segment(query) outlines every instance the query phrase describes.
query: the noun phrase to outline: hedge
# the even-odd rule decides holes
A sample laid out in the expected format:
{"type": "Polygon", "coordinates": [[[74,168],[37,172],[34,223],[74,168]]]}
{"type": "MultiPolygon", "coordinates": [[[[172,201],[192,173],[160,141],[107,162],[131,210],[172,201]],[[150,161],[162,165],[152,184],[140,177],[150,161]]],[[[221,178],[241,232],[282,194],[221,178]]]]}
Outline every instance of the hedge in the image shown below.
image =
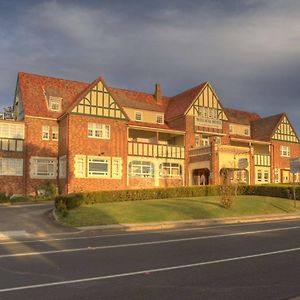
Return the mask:
{"type": "MultiPolygon", "coordinates": [[[[158,188],[150,189],[128,190],[106,191],[75,193],[63,196],[57,196],[55,199],[55,208],[62,212],[78,207],[84,204],[88,205],[98,203],[130,201],[157,199],[189,197],[212,196],[216,196],[220,194],[220,186],[212,185],[206,186],[179,187],[173,188],[158,188]]],[[[293,198],[293,187],[290,185],[256,185],[252,186],[244,185],[238,186],[237,193],[240,195],[255,195],[286,198],[291,199],[293,198]]],[[[300,200],[300,187],[296,185],[296,198],[300,200]]]]}

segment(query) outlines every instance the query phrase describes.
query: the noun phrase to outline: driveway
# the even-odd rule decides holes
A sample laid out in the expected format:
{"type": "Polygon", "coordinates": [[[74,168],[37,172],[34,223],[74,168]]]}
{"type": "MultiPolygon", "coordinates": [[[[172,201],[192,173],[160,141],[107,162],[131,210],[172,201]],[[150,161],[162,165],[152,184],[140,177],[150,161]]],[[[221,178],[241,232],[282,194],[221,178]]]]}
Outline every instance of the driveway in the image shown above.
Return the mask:
{"type": "Polygon", "coordinates": [[[0,206],[0,239],[11,238],[23,237],[30,236],[40,236],[52,234],[56,234],[69,232],[76,231],[76,229],[69,228],[55,223],[52,217],[53,202],[47,202],[47,203],[37,204],[28,204],[5,206],[0,206]]]}

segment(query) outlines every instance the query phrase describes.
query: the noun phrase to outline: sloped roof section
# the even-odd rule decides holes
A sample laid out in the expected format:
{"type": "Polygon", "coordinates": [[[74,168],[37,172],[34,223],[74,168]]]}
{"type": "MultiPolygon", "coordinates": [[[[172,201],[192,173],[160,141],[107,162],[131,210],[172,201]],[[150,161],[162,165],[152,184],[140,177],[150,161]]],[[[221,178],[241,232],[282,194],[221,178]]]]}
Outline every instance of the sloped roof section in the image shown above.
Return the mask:
{"type": "Polygon", "coordinates": [[[62,79],[39,75],[20,72],[18,75],[18,80],[19,84],[24,107],[24,111],[25,115],[54,118],[58,118],[61,113],[65,111],[69,106],[74,98],[86,88],[88,87],[88,83],[62,79]],[[48,110],[47,100],[49,96],[62,97],[62,112],[56,112],[48,110]]]}
{"type": "Polygon", "coordinates": [[[124,107],[132,108],[137,109],[148,110],[160,112],[164,112],[165,109],[168,103],[169,99],[168,97],[162,96],[162,102],[161,104],[157,102],[153,94],[124,89],[122,89],[110,87],[109,89],[112,95],[121,106],[124,107]]]}
{"type": "Polygon", "coordinates": [[[281,114],[274,115],[256,120],[251,122],[251,134],[253,139],[260,140],[270,140],[274,131],[277,127],[281,119],[284,115],[284,113],[279,113],[281,114]]]}
{"type": "Polygon", "coordinates": [[[169,103],[169,104],[166,110],[165,117],[166,120],[170,120],[185,114],[185,113],[195,99],[208,83],[209,82],[204,82],[199,85],[185,91],[170,98],[169,103]]]}
{"type": "Polygon", "coordinates": [[[251,112],[242,111],[234,109],[228,108],[224,108],[225,113],[228,118],[229,122],[234,123],[245,125],[250,125],[251,122],[257,120],[261,118],[259,114],[251,112]]]}

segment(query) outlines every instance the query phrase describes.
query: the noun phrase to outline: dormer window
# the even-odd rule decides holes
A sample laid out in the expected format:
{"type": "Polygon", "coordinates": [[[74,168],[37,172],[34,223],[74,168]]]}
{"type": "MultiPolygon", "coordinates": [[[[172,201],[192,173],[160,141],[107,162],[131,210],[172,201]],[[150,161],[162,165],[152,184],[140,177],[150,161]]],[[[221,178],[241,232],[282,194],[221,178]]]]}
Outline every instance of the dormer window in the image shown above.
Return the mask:
{"type": "Polygon", "coordinates": [[[142,113],[138,111],[136,111],[134,115],[135,122],[136,121],[142,121],[142,113]]]}
{"type": "Polygon", "coordinates": [[[52,111],[59,112],[61,111],[61,107],[62,99],[58,97],[54,97],[50,96],[49,103],[49,109],[52,111]]]}
{"type": "Polygon", "coordinates": [[[157,115],[157,116],[156,120],[157,124],[163,124],[164,123],[163,120],[163,115],[157,115]]]}

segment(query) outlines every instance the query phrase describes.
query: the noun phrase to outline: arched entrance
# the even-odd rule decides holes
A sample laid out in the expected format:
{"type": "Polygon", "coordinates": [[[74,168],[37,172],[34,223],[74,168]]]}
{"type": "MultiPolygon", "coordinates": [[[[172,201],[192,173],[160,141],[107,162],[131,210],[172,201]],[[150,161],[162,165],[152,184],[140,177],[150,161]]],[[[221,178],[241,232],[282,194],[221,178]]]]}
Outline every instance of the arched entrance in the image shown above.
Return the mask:
{"type": "Polygon", "coordinates": [[[202,169],[194,169],[192,173],[193,183],[193,185],[208,185],[209,183],[209,179],[210,173],[209,169],[205,168],[200,168],[202,169]]]}

